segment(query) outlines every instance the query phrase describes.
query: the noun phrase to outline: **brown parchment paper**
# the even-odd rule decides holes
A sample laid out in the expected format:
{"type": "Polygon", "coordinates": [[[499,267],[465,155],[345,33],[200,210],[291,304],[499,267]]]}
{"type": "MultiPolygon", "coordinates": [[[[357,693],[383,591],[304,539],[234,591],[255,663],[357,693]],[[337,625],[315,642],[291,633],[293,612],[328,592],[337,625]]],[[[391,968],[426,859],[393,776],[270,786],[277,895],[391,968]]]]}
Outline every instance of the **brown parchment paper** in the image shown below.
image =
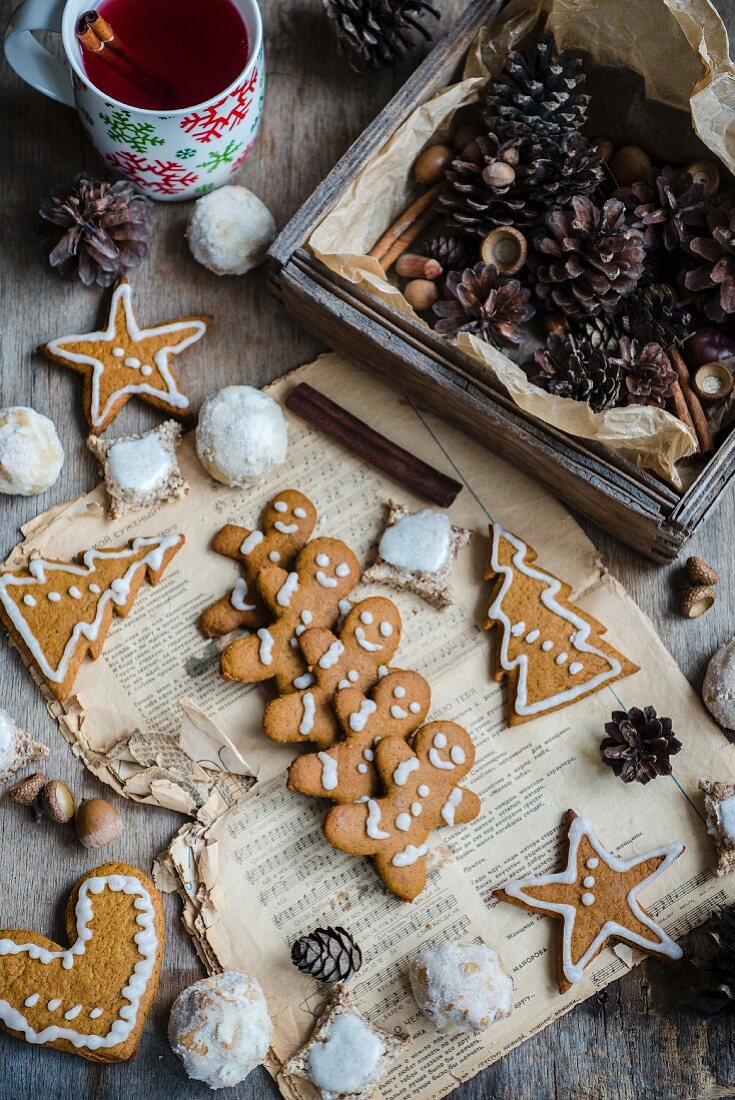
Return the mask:
{"type": "MultiPolygon", "coordinates": [[[[732,170],[735,165],[735,71],[729,59],[726,30],[709,0],[647,0],[643,3],[625,3],[615,0],[512,0],[496,23],[483,30],[469,52],[462,82],[447,88],[414,111],[360,173],[310,238],[309,247],[330,269],[368,290],[386,305],[425,325],[376,262],[365,254],[415,195],[409,169],[422,148],[449,134],[456,111],[476,101],[483,79],[499,70],[507,53],[543,19],[560,47],[585,50],[597,65],[622,67],[642,77],[647,98],[688,114],[681,127],[693,126],[696,136],[732,170]]],[[[637,406],[596,413],[570,400],[554,398],[532,385],[510,358],[483,342],[461,334],[458,344],[507,388],[516,403],[528,414],[578,437],[597,440],[640,467],[651,470],[681,490],[683,482],[676,463],[696,452],[696,438],[690,429],[666,410],[637,406]]]]}
{"type": "MultiPolygon", "coordinates": [[[[436,1100],[635,965],[641,958],[628,948],[607,949],[589,968],[584,982],[562,998],[555,985],[557,925],[496,901],[491,891],[512,876],[557,869],[563,812],[570,807],[594,820],[603,843],[623,858],[679,838],[687,851],[641,900],[675,938],[706,919],[715,907],[735,900],[735,876],[717,880],[697,787],[701,774],[733,779],[733,751],[669,656],[649,621],[603,567],[592,544],[562,506],[547,491],[446,423],[422,413],[338,355],[326,355],[271,390],[279,398],[291,382],[306,381],[466,485],[449,512],[452,521],[475,532],[454,570],[455,606],[441,613],[406,593],[392,592],[405,627],[395,666],[419,669],[432,684],[432,718],[451,717],[471,729],[479,754],[467,782],[483,799],[482,814],[471,826],[433,834],[429,886],[411,906],[385,892],[369,862],[336,852],[321,838],[320,823],[326,804],[286,791],[285,771],[293,750],[250,738],[252,696],[240,704],[242,755],[259,763],[259,782],[211,825],[184,826],[158,864],[157,881],[181,895],[183,920],[208,971],[243,968],[263,983],[275,1029],[267,1065],[288,1100],[317,1100],[307,1083],[280,1075],[280,1066],[306,1038],[324,1001],[325,989],[290,965],[291,942],[314,927],[341,923],[358,938],[366,961],[351,986],[370,1019],[387,1028],[401,1027],[413,1037],[412,1047],[378,1094],[389,1100],[436,1100]],[[640,672],[573,706],[512,730],[507,727],[505,689],[489,679],[493,640],[480,628],[489,592],[482,580],[489,514],[534,544],[541,564],[569,580],[579,605],[607,626],[609,640],[642,666],[640,672]],[[406,979],[406,964],[419,948],[444,939],[483,940],[501,951],[515,977],[515,1011],[509,1019],[478,1035],[440,1038],[417,1010],[406,979]],[[599,743],[611,710],[646,703],[671,716],[684,747],[673,760],[674,775],[643,786],[621,784],[599,760],[599,743]]],[[[319,531],[345,538],[364,562],[370,561],[389,497],[419,507],[419,499],[291,417],[289,467],[262,491],[286,484],[308,486],[320,513],[319,531]]],[[[248,523],[257,495],[230,492],[227,512],[248,523]]],[[[182,508],[201,510],[197,486],[182,508]]],[[[632,1054],[619,1073],[635,1073],[632,1054]]],[[[382,590],[360,586],[357,597],[382,590]]]]}

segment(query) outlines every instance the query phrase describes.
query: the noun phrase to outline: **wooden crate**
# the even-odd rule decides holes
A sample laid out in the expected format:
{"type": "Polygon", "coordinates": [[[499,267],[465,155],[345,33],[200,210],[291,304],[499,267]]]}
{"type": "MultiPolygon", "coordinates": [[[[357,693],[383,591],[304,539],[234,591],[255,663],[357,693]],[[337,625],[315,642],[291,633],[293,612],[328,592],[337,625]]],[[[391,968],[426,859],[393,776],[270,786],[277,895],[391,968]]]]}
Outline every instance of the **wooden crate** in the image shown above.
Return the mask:
{"type": "Polygon", "coordinates": [[[572,507],[647,556],[661,562],[673,560],[689,538],[717,504],[735,471],[735,429],[727,438],[683,495],[597,443],[572,437],[524,413],[495,381],[470,357],[443,338],[383,304],[315,259],[304,246],[312,233],[357,174],[414,109],[459,77],[465,54],[480,28],[498,15],[505,0],[474,0],[455,25],[347,152],[273,243],[268,257],[270,284],[290,315],[334,349],[365,364],[425,408],[460,425],[464,430],[544,484],[572,507]]]}

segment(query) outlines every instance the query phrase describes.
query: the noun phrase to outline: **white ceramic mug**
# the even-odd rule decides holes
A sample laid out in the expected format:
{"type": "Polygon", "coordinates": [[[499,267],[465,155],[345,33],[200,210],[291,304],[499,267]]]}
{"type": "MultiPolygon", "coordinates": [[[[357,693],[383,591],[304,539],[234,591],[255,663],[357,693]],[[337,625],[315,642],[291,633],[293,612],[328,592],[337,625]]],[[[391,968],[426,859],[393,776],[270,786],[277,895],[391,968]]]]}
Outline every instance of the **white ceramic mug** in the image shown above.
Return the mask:
{"type": "Polygon", "coordinates": [[[250,47],[248,62],[240,74],[225,91],[203,103],[165,113],[133,107],[108,97],[90,83],[82,64],[80,47],[75,31],[78,19],[90,6],[89,0],[23,0],[10,19],[5,36],[5,52],[8,62],[26,82],[57,101],[76,108],[90,140],[113,173],[131,180],[141,192],[156,200],[175,201],[194,198],[226,183],[247,155],[259,128],[265,87],[261,16],[255,0],[233,0],[245,21],[250,47]],[[31,34],[35,30],[60,32],[67,64],[55,59],[31,34]]]}

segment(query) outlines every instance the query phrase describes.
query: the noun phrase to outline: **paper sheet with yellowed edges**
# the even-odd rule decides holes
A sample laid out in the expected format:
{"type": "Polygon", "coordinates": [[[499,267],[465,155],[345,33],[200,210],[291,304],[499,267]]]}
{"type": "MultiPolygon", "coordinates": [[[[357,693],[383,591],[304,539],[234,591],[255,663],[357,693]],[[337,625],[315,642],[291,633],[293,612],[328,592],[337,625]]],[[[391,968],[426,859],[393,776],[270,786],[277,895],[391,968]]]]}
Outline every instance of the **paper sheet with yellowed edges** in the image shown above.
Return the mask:
{"type": "MultiPolygon", "coordinates": [[[[237,569],[206,549],[215,528],[229,520],[252,527],[263,503],[278,488],[299,487],[312,497],[320,513],[316,533],[344,538],[365,564],[371,560],[389,497],[419,508],[424,502],[289,414],[289,463],[262,485],[243,493],[216,485],[199,475],[186,441],[181,459],[192,488],[187,500],[155,515],[167,529],[183,529],[189,540],[158,591],[167,592],[154,643],[167,654],[156,689],[176,701],[183,695],[203,709],[258,776],[258,782],[216,820],[185,825],[156,866],[157,883],[181,895],[183,921],[208,971],[240,967],[259,979],[266,993],[275,1030],[267,1065],[289,1100],[314,1100],[315,1094],[303,1081],[278,1075],[280,1066],[307,1037],[325,998],[325,988],[297,971],[289,961],[292,940],[318,926],[342,924],[356,936],[364,951],[365,964],[350,984],[371,1021],[408,1031],[413,1046],[381,1087],[385,1100],[436,1100],[634,965],[640,957],[628,948],[608,949],[588,968],[584,982],[562,998],[556,987],[557,924],[497,901],[492,892],[511,877],[558,869],[563,838],[560,821],[568,807],[591,819],[604,846],[625,858],[679,839],[687,851],[641,899],[653,916],[675,939],[706,919],[716,906],[735,901],[735,878],[713,878],[713,850],[705,829],[697,783],[701,775],[733,779],[731,749],[670,657],[649,621],[599,563],[595,548],[564,508],[543,489],[455,429],[428,415],[338,355],[326,355],[271,388],[279,399],[297,382],[305,380],[422,458],[465,483],[449,516],[475,533],[454,568],[455,605],[441,613],[407,593],[387,591],[401,612],[405,633],[394,666],[419,670],[432,684],[431,718],[452,718],[472,732],[478,759],[465,783],[482,797],[482,813],[472,825],[433,834],[428,887],[411,905],[400,902],[382,887],[369,862],[330,849],[319,828],[327,804],[286,791],[285,772],[295,750],[267,742],[259,730],[264,694],[216,679],[217,644],[198,638],[194,623],[199,611],[233,581],[237,569]],[[641,666],[641,671],[562,711],[509,730],[505,688],[491,680],[494,637],[481,629],[490,587],[483,580],[490,516],[534,545],[540,565],[569,581],[578,605],[607,627],[607,639],[641,666]],[[407,963],[421,947],[447,939],[485,942],[500,950],[515,978],[515,1010],[509,1019],[479,1034],[439,1038],[417,1010],[406,979],[407,963]],[[644,786],[622,784],[600,761],[599,744],[612,709],[648,703],[672,718],[684,749],[673,758],[674,774],[644,786]]],[[[150,668],[127,635],[134,616],[114,628],[112,657],[101,657],[104,691],[115,685],[116,703],[145,730],[148,722],[174,729],[174,719],[148,703],[150,668]]],[[[104,751],[100,721],[114,718],[92,676],[77,685],[87,739],[104,751]]],[[[72,507],[76,523],[89,509],[90,498],[72,507]]],[[[356,597],[384,590],[359,586],[356,597]]],[[[150,515],[135,530],[153,530],[150,515]]],[[[57,547],[59,539],[45,532],[46,545],[57,547]]],[[[138,599],[152,602],[157,596],[142,591],[138,599]]]]}
{"type": "MultiPolygon", "coordinates": [[[[426,324],[368,251],[417,194],[410,167],[428,144],[448,140],[455,126],[455,115],[478,101],[479,93],[488,76],[499,72],[509,51],[542,23],[561,49],[584,50],[594,64],[642,77],[646,99],[670,111],[649,116],[635,94],[609,73],[605,83],[590,84],[596,129],[621,144],[631,140],[636,126],[648,135],[647,148],[657,141],[659,159],[683,163],[714,153],[731,172],[735,167],[735,132],[731,124],[735,103],[735,69],[729,57],[727,37],[722,21],[709,0],[650,0],[637,4],[606,0],[510,0],[494,23],[483,29],[468,54],[462,80],[440,91],[410,114],[352,181],[310,237],[309,248],[327,267],[366,290],[380,302],[421,325],[426,324]]],[[[525,358],[540,342],[532,337],[513,357],[470,335],[460,334],[457,345],[504,387],[523,411],[576,437],[598,441],[633,463],[662,477],[679,490],[694,474],[681,462],[696,451],[695,434],[671,413],[652,406],[629,406],[595,413],[585,404],[547,394],[532,384],[514,360],[525,358]]]]}

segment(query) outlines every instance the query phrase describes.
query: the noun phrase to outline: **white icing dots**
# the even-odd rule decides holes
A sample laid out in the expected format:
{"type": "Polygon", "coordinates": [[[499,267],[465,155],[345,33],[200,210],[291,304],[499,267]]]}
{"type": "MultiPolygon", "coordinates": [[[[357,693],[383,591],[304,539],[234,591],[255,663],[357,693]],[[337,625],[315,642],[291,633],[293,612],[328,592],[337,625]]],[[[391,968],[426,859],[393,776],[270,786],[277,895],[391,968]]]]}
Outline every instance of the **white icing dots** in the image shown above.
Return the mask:
{"type": "Polygon", "coordinates": [[[384,620],[380,624],[379,629],[381,636],[386,638],[390,637],[393,633],[393,625],[389,622],[384,620]]]}
{"type": "Polygon", "coordinates": [[[398,814],[395,820],[395,826],[400,831],[406,832],[410,829],[412,822],[410,814],[404,812],[399,814],[398,814]]]}
{"type": "Polygon", "coordinates": [[[571,675],[575,675],[582,671],[584,666],[581,662],[576,662],[576,661],[569,664],[568,670],[571,675]]]}
{"type": "Polygon", "coordinates": [[[95,583],[91,583],[88,587],[89,591],[94,595],[98,595],[102,592],[100,586],[95,583]]]}
{"type": "Polygon", "coordinates": [[[49,1012],[55,1012],[61,1005],[61,999],[56,998],[52,998],[47,1004],[47,1008],[49,1012]]]}
{"type": "Polygon", "coordinates": [[[322,765],[322,770],[321,785],[324,790],[330,791],[336,788],[338,784],[338,778],[337,763],[335,759],[322,750],[317,755],[322,765]]]}
{"type": "Polygon", "coordinates": [[[149,364],[144,364],[140,369],[143,376],[149,376],[153,373],[153,368],[149,364]]]}
{"type": "Polygon", "coordinates": [[[316,680],[312,672],[306,672],[295,678],[292,682],[293,686],[298,690],[302,690],[313,685],[316,680]]]}
{"type": "Polygon", "coordinates": [[[423,805],[419,802],[413,802],[411,806],[411,812],[414,817],[420,816],[423,810],[423,805]]]}
{"type": "Polygon", "coordinates": [[[349,565],[345,561],[337,564],[334,571],[337,577],[343,578],[349,575],[350,571],[349,565]]]}
{"type": "Polygon", "coordinates": [[[36,607],[36,601],[34,597],[30,594],[26,594],[23,598],[23,603],[27,606],[32,607],[36,607]]]}
{"type": "Polygon", "coordinates": [[[456,765],[460,765],[464,764],[466,759],[464,750],[458,744],[451,747],[450,758],[456,765]]]}
{"type": "Polygon", "coordinates": [[[112,355],[116,358],[123,358],[125,354],[125,349],[120,346],[114,346],[112,349],[112,355]]]}
{"type": "Polygon", "coordinates": [[[64,1013],[64,1018],[69,1021],[73,1020],[80,1014],[82,1010],[82,1006],[79,1004],[77,1004],[64,1013]]]}
{"type": "Polygon", "coordinates": [[[347,678],[350,683],[356,683],[359,679],[359,674],[356,670],[352,669],[347,672],[347,678]]]}
{"type": "Polygon", "coordinates": [[[413,701],[409,703],[409,711],[413,714],[419,714],[421,711],[421,705],[417,701],[413,701]]]}
{"type": "Polygon", "coordinates": [[[27,1007],[33,1007],[39,1002],[40,996],[37,992],[25,999],[24,1004],[27,1007]]]}
{"type": "Polygon", "coordinates": [[[368,625],[372,624],[373,620],[373,616],[371,612],[367,611],[363,611],[360,615],[360,620],[363,624],[368,625]]]}
{"type": "Polygon", "coordinates": [[[589,892],[584,892],[581,897],[581,901],[584,906],[588,907],[594,904],[595,900],[595,895],[589,892]]]}
{"type": "Polygon", "coordinates": [[[357,764],[357,769],[358,773],[363,774],[367,774],[368,770],[368,765],[362,762],[357,764]]]}
{"type": "Polygon", "coordinates": [[[537,629],[532,629],[526,636],[525,641],[529,644],[533,644],[537,640],[540,635],[540,631],[537,629]]]}
{"type": "Polygon", "coordinates": [[[583,877],[582,884],[585,888],[589,889],[595,885],[595,877],[591,875],[583,877]]]}
{"type": "Polygon", "coordinates": [[[300,519],[304,519],[307,517],[307,513],[305,509],[299,506],[298,506],[293,509],[293,514],[296,518],[300,519]]]}
{"type": "Polygon", "coordinates": [[[366,831],[368,836],[372,839],[379,840],[388,838],[390,834],[384,831],[380,828],[381,818],[381,810],[379,804],[373,799],[369,799],[367,804],[368,808],[368,814],[366,822],[366,831]]]}
{"type": "Polygon", "coordinates": [[[433,745],[438,749],[444,749],[447,745],[447,739],[445,733],[439,732],[434,736],[433,741],[433,745]]]}
{"type": "Polygon", "coordinates": [[[50,591],[47,595],[48,600],[51,602],[56,603],[60,602],[61,598],[61,594],[55,591],[50,591]]]}
{"type": "Polygon", "coordinates": [[[90,1011],[89,1015],[91,1019],[97,1019],[103,1014],[103,1010],[99,1007],[95,1007],[90,1011]]]}
{"type": "Polygon", "coordinates": [[[279,552],[275,550],[271,550],[268,555],[269,561],[276,564],[280,562],[281,556],[279,552]]]}
{"type": "Polygon", "coordinates": [[[412,757],[399,763],[393,773],[393,781],[398,786],[405,786],[411,773],[420,768],[420,763],[417,757],[412,757]]]}
{"type": "Polygon", "coordinates": [[[363,751],[363,756],[366,760],[370,762],[374,760],[374,752],[371,748],[367,747],[363,751]]]}
{"type": "Polygon", "coordinates": [[[428,797],[430,792],[430,788],[425,784],[420,784],[417,789],[418,795],[423,798],[428,797]]]}
{"type": "Polygon", "coordinates": [[[554,646],[554,642],[550,640],[546,640],[542,643],[541,647],[544,652],[549,652],[554,646]]]}
{"type": "Polygon", "coordinates": [[[599,859],[596,857],[590,857],[585,864],[586,868],[593,870],[598,867],[599,863],[599,859]]]}
{"type": "Polygon", "coordinates": [[[124,359],[124,365],[132,369],[137,369],[141,366],[140,361],[137,357],[133,356],[129,356],[124,359]]]}
{"type": "Polygon", "coordinates": [[[281,500],[277,500],[273,506],[275,511],[280,513],[284,513],[288,511],[288,506],[286,502],[281,500]]]}
{"type": "Polygon", "coordinates": [[[560,666],[564,664],[568,661],[568,654],[566,651],[562,651],[555,659],[555,663],[560,666]]]}
{"type": "Polygon", "coordinates": [[[401,699],[405,697],[406,693],[405,687],[399,685],[394,688],[393,693],[393,697],[397,699],[401,699]]]}
{"type": "Polygon", "coordinates": [[[525,632],[526,626],[523,621],[515,622],[511,627],[511,634],[514,636],[519,636],[525,632]]]}
{"type": "Polygon", "coordinates": [[[74,599],[77,600],[82,598],[82,594],[78,587],[72,585],[68,590],[69,596],[74,599]]]}
{"type": "Polygon", "coordinates": [[[330,560],[327,554],[323,553],[318,553],[315,559],[316,565],[322,568],[326,567],[330,564],[330,560]]]}

